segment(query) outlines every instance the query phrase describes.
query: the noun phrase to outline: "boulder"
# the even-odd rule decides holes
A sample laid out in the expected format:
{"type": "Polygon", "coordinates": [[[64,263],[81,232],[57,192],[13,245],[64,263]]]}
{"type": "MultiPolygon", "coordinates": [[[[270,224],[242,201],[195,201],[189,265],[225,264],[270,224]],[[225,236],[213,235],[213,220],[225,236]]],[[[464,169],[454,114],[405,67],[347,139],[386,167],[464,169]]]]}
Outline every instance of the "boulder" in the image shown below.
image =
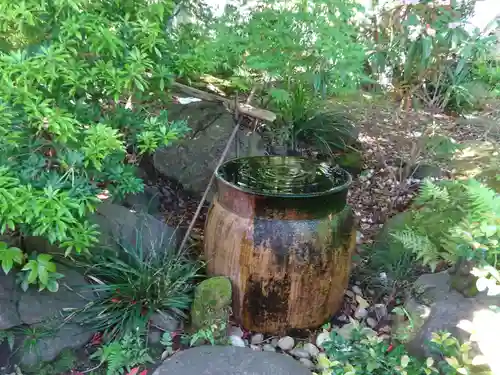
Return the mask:
{"type": "Polygon", "coordinates": [[[156,370],[153,375],[189,374],[208,375],[311,375],[311,372],[304,365],[290,357],[282,354],[265,351],[255,351],[249,348],[244,348],[232,346],[202,346],[179,352],[166,360],[156,370]]]}
{"type": "Polygon", "coordinates": [[[118,249],[122,246],[133,247],[140,246],[146,255],[161,255],[167,250],[177,247],[182,237],[177,228],[171,227],[162,221],[147,213],[141,212],[136,212],[126,207],[110,203],[102,203],[98,208],[96,213],[91,217],[91,221],[99,225],[101,234],[101,245],[118,249]]]}
{"type": "Polygon", "coordinates": [[[451,287],[451,277],[447,271],[434,274],[425,274],[419,277],[413,285],[405,303],[405,308],[412,320],[402,321],[401,319],[396,321],[395,333],[408,332],[406,344],[411,353],[418,356],[427,356],[431,354],[426,343],[430,339],[433,332],[446,331],[450,332],[461,342],[472,340],[476,343],[475,348],[476,353],[484,356],[487,362],[491,365],[495,362],[497,354],[496,348],[500,347],[500,312],[490,307],[495,306],[500,306],[500,296],[489,296],[484,293],[479,293],[473,297],[466,297],[451,287]]]}
{"type": "MultiPolygon", "coordinates": [[[[170,120],[187,120],[188,126],[192,129],[188,136],[181,140],[175,142],[175,145],[164,147],[155,152],[153,159],[154,166],[160,174],[173,179],[180,183],[186,190],[198,195],[202,195],[207,186],[219,159],[235,126],[232,114],[226,111],[224,107],[218,103],[198,102],[182,106],[183,112],[176,108],[174,112],[169,112],[170,120]]],[[[261,138],[258,134],[247,130],[240,129],[237,135],[237,140],[226,156],[226,160],[237,157],[263,155],[265,152],[261,138]],[[236,153],[236,144],[239,148],[236,153]]]]}
{"type": "Polygon", "coordinates": [[[123,205],[129,208],[135,212],[147,213],[155,217],[159,217],[161,210],[161,205],[160,198],[161,194],[158,188],[153,186],[149,186],[145,185],[143,192],[128,195],[123,203],[123,205]]]}
{"type": "Polygon", "coordinates": [[[227,322],[229,317],[229,313],[232,301],[232,288],[230,280],[225,277],[214,277],[201,282],[196,288],[191,313],[191,322],[194,329],[199,329],[206,328],[215,323],[227,322]]]}
{"type": "MultiPolygon", "coordinates": [[[[93,333],[87,328],[75,323],[65,321],[67,309],[76,309],[82,307],[94,298],[93,293],[88,289],[88,285],[83,276],[77,272],[59,263],[56,270],[66,276],[60,280],[60,290],[55,293],[44,291],[39,292],[36,287],[31,287],[24,293],[15,282],[17,272],[13,271],[7,275],[0,274],[0,329],[11,329],[15,336],[15,347],[13,352],[19,364],[31,367],[40,362],[50,361],[56,358],[59,353],[65,349],[79,348],[89,341],[93,333]]],[[[4,344],[3,349],[7,349],[4,344]]]]}

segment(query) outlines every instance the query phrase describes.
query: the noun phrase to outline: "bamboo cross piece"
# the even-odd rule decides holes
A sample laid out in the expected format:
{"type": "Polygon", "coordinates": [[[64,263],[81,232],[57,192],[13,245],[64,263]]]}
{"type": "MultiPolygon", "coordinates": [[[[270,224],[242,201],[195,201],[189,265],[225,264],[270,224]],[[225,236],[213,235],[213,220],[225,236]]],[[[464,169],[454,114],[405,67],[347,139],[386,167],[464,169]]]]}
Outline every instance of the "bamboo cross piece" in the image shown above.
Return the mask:
{"type": "MultiPolygon", "coordinates": [[[[184,93],[206,101],[215,102],[219,102],[225,105],[225,107],[234,112],[236,104],[230,99],[185,85],[177,82],[173,82],[173,86],[184,93]]],[[[254,107],[247,103],[238,103],[237,112],[242,115],[250,117],[267,122],[274,122],[276,118],[276,114],[267,110],[254,107]]]]}

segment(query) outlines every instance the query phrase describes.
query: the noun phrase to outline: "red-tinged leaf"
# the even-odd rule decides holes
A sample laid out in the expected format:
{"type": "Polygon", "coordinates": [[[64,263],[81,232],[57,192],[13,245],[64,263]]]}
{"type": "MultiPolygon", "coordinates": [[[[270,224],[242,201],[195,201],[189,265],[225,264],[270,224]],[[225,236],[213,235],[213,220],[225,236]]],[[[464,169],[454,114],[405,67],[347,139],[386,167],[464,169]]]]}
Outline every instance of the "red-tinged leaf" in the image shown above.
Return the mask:
{"type": "Polygon", "coordinates": [[[147,375],[147,370],[143,370],[139,375],[147,375]]]}
{"type": "Polygon", "coordinates": [[[136,367],[132,369],[127,375],[137,375],[138,371],[139,371],[139,367],[136,367]]]}

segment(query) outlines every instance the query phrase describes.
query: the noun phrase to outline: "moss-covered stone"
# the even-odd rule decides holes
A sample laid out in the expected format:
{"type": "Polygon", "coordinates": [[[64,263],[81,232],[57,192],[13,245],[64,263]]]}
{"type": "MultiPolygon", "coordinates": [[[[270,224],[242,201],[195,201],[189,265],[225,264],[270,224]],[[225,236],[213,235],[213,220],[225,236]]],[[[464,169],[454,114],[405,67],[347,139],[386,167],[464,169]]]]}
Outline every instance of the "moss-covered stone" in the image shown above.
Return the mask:
{"type": "Polygon", "coordinates": [[[225,277],[215,277],[202,281],[196,288],[191,313],[191,322],[194,329],[200,329],[209,327],[213,324],[217,324],[228,320],[232,299],[232,288],[230,280],[225,277]]]}

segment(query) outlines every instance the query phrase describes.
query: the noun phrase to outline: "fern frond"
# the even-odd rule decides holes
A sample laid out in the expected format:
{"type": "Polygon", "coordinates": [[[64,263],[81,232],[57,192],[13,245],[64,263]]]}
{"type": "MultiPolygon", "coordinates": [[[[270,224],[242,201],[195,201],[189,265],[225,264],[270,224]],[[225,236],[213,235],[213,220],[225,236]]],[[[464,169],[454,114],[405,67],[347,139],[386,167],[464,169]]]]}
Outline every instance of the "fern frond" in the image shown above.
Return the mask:
{"type": "Polygon", "coordinates": [[[429,179],[425,179],[421,186],[419,195],[415,201],[417,205],[424,205],[429,202],[433,202],[438,201],[445,203],[450,202],[450,196],[448,190],[443,186],[439,186],[433,182],[429,179]]]}
{"type": "Polygon", "coordinates": [[[427,265],[434,271],[437,265],[442,259],[440,256],[438,247],[430,240],[428,236],[421,235],[410,229],[409,229],[392,234],[395,239],[401,242],[404,247],[412,251],[416,256],[416,258],[422,260],[423,265],[427,265]]]}

